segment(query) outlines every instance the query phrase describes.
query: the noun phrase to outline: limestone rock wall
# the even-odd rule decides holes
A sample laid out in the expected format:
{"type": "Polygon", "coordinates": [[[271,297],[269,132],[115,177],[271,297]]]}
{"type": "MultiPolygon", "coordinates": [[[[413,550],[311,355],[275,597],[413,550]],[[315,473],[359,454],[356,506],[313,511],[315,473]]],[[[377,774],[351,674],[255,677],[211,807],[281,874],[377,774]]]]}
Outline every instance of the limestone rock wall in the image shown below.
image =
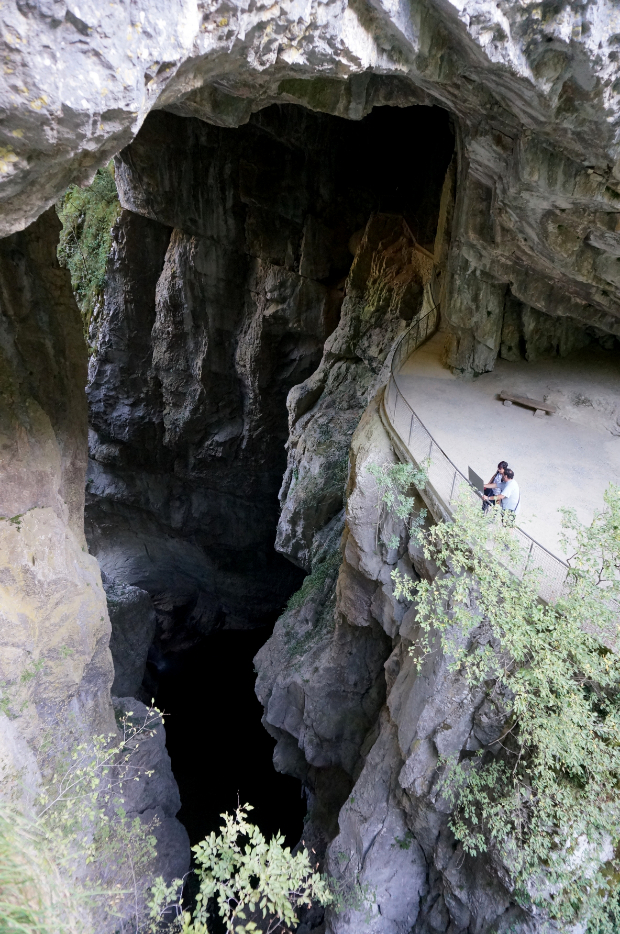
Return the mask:
{"type": "MultiPolygon", "coordinates": [[[[338,815],[362,769],[365,756],[377,738],[379,717],[386,690],[384,665],[391,652],[395,626],[382,625],[383,602],[391,606],[389,571],[377,549],[374,530],[360,545],[350,531],[352,497],[360,497],[355,455],[350,463],[349,448],[359,422],[367,420],[368,405],[376,413],[376,392],[385,380],[392,347],[412,316],[427,311],[432,262],[416,249],[408,226],[399,215],[377,214],[370,219],[358,243],[355,259],[348,277],[340,322],[326,343],[323,358],[316,372],[289,393],[288,465],[280,495],[282,505],[276,546],[311,572],[277,623],[273,635],[256,657],[258,696],[265,709],[263,724],[278,741],[273,761],[277,769],[301,778],[308,798],[308,816],[303,838],[323,857],[327,845],[337,832],[338,815]]],[[[373,438],[376,462],[394,456],[383,434],[373,438]]],[[[438,241],[448,233],[439,225],[438,241]]]]}
{"type": "MultiPolygon", "coordinates": [[[[91,459],[88,486],[88,531],[91,548],[109,575],[146,589],[155,599],[163,623],[178,611],[203,634],[215,625],[246,626],[274,612],[299,579],[292,567],[271,548],[277,513],[277,492],[283,472],[287,391],[316,367],[332,318],[330,286],[298,273],[303,251],[304,273],[315,259],[308,236],[304,239],[314,175],[320,178],[320,157],[274,140],[269,132],[228,131],[161,113],[150,118],[136,141],[117,161],[117,178],[125,209],[115,231],[98,346],[90,365],[91,459]],[[288,207],[269,186],[275,172],[281,172],[281,190],[291,192],[288,207]]],[[[320,275],[328,277],[333,260],[328,250],[320,275]]]]}
{"type": "Polygon", "coordinates": [[[376,106],[436,103],[452,113],[459,128],[458,227],[450,256],[446,316],[454,337],[449,353],[449,364],[466,374],[490,368],[500,346],[504,300],[509,295],[533,309],[617,335],[620,292],[617,221],[620,192],[618,14],[611,0],[547,5],[424,0],[401,6],[381,1],[300,6],[287,0],[268,11],[228,3],[206,6],[197,0],[147,0],[113,5],[15,0],[3,8],[3,55],[0,184],[3,232],[8,233],[27,224],[73,181],[82,182],[135,136],[151,109],[163,110],[223,127],[241,126],[273,102],[286,102],[358,120],[376,106]]]}
{"type": "MultiPolygon", "coordinates": [[[[348,439],[384,374],[390,345],[416,309],[421,269],[397,282],[388,269],[412,267],[409,235],[384,219],[365,226],[374,204],[363,194],[341,228],[302,197],[330,176],[312,159],[333,150],[321,113],[359,121],[373,110],[434,103],[453,115],[458,155],[442,210],[452,234],[436,245],[449,364],[464,375],[491,369],[496,357],[572,348],[589,337],[620,336],[619,217],[620,181],[618,12],[611,0],[552,4],[443,0],[254,6],[196,0],[142,0],[104,5],[84,0],[13,0],[3,6],[0,151],[1,427],[2,714],[3,763],[37,771],[26,743],[47,715],[67,705],[91,727],[110,723],[108,621],[98,570],[85,548],[81,523],[86,424],[80,322],[54,255],[54,217],[48,214],[28,227],[72,182],[83,183],[115,153],[125,211],[115,231],[105,312],[89,376],[92,420],[88,537],[106,572],[154,594],[171,639],[177,609],[196,627],[241,623],[239,591],[262,613],[270,608],[285,566],[256,559],[277,517],[276,494],[284,470],[277,548],[311,574],[305,592],[278,624],[271,646],[280,667],[261,654],[259,687],[268,727],[278,738],[277,763],[303,778],[311,800],[310,831],[323,848],[332,836],[341,803],[340,837],[329,855],[373,880],[383,912],[372,917],[373,931],[459,931],[526,926],[488,868],[467,864],[454,849],[429,777],[439,742],[471,743],[475,703],[438,668],[414,679],[405,649],[409,635],[383,579],[394,560],[415,564],[415,554],[377,555],[363,499],[364,431],[378,451],[385,447],[375,412],[369,409],[354,447],[342,568],[334,585],[348,439]],[[349,241],[357,255],[336,331],[349,241]],[[305,117],[286,117],[291,104],[303,105],[305,117]],[[290,387],[288,428],[280,415],[290,387]],[[426,689],[447,700],[439,709],[426,689]],[[272,104],[285,104],[273,124],[272,104]]],[[[347,918],[328,922],[340,934],[361,922],[347,918]]],[[[360,147],[345,164],[352,173],[364,152],[360,147]]]]}
{"type": "Polygon", "coordinates": [[[157,651],[173,650],[214,627],[252,626],[278,611],[303,578],[293,565],[309,570],[312,537],[341,510],[349,439],[382,364],[375,352],[380,344],[384,357],[393,337],[418,310],[432,261],[415,247],[414,237],[402,214],[386,214],[374,223],[348,282],[347,276],[370,214],[384,205],[406,207],[418,236],[433,245],[444,173],[452,151],[453,139],[443,113],[427,108],[413,109],[421,130],[436,131],[435,148],[396,157],[378,143],[379,133],[396,140],[408,112],[386,111],[370,124],[353,124],[288,105],[261,111],[244,128],[226,129],[164,113],[151,114],[135,141],[117,158],[116,177],[124,211],[115,227],[96,347],[89,369],[90,445],[87,526],[90,549],[110,577],[150,592],[160,620],[157,651]],[[321,438],[312,466],[297,469],[292,447],[286,470],[287,396],[294,386],[291,419],[305,427],[310,419],[321,438]],[[309,412],[321,393],[340,407],[339,421],[331,423],[309,412]],[[293,478],[303,489],[303,515],[291,510],[287,491],[293,478]],[[361,314],[358,295],[370,277],[374,305],[361,314]],[[294,563],[272,549],[278,518],[278,493],[286,469],[282,498],[286,502],[275,548],[294,563]],[[381,242],[382,252],[372,268],[372,255],[381,242]],[[346,326],[337,329],[342,307],[346,326]]]}
{"type": "Polygon", "coordinates": [[[513,903],[505,868],[486,856],[478,860],[467,857],[449,829],[450,806],[440,794],[439,756],[475,750],[499,737],[503,721],[458,673],[451,672],[440,651],[428,656],[419,672],[409,650],[417,640],[415,613],[394,599],[390,572],[395,568],[417,579],[432,573],[400,521],[392,519],[380,530],[383,539],[396,535],[399,545],[390,549],[377,538],[377,488],[367,466],[398,461],[380,416],[380,392],[366,409],[353,436],[344,528],[333,571],[321,574],[277,624],[274,635],[257,656],[257,693],[265,707],[264,725],[279,740],[274,758],[275,767],[299,776],[307,788],[309,810],[304,835],[348,894],[366,891],[366,902],[340,913],[328,912],[324,929],[315,917],[306,930],[324,930],[331,934],[414,934],[535,932],[539,927],[513,903]]]}
{"type": "Polygon", "coordinates": [[[293,388],[287,400],[289,415],[288,463],[280,493],[281,506],[276,547],[307,570],[311,570],[313,550],[322,545],[321,531],[329,520],[342,509],[350,440],[369,399],[388,377],[388,355],[397,336],[405,330],[409,321],[423,309],[424,286],[429,284],[433,269],[432,260],[417,250],[409,227],[400,215],[377,214],[371,218],[362,235],[347,283],[340,324],[326,342],[320,366],[305,382],[293,388]]]}
{"type": "MultiPolygon", "coordinates": [[[[56,254],[60,224],[52,209],[22,232],[0,241],[0,455],[2,471],[0,490],[0,772],[2,795],[30,800],[40,779],[38,760],[42,738],[50,734],[63,745],[116,730],[110,692],[114,671],[109,647],[110,623],[98,563],[88,552],[84,532],[84,488],[86,467],[87,409],[84,388],[88,365],[81,320],[67,271],[59,267],[56,254]]],[[[148,805],[143,807],[129,788],[127,810],[146,819],[160,813],[161,856],[153,872],[183,874],[190,860],[187,836],[175,817],[180,804],[161,735],[144,743],[143,756],[154,773],[148,805]]]]}
{"type": "Polygon", "coordinates": [[[60,269],[56,257],[59,223],[52,209],[25,231],[0,242],[0,308],[2,327],[0,334],[1,451],[3,480],[0,489],[0,547],[2,551],[1,651],[3,712],[20,734],[31,740],[46,717],[67,706],[91,731],[107,732],[114,724],[108,691],[112,680],[112,664],[108,647],[109,621],[97,561],[88,554],[83,530],[84,484],[86,464],[87,407],[83,389],[86,378],[86,357],[80,318],[66,270],[60,269]]]}

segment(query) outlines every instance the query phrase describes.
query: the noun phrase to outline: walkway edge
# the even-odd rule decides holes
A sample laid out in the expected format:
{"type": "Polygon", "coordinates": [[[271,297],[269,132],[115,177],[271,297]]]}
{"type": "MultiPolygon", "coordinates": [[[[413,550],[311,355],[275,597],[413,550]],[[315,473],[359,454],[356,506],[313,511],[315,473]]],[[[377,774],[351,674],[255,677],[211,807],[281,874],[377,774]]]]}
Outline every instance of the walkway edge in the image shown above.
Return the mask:
{"type": "MultiPolygon", "coordinates": [[[[461,495],[474,496],[480,500],[480,495],[453,463],[420,420],[398,386],[396,376],[406,359],[437,331],[439,323],[439,304],[434,304],[425,315],[416,319],[398,341],[393,353],[389,378],[382,395],[379,410],[382,421],[401,461],[409,461],[419,467],[427,465],[428,480],[425,489],[419,491],[436,521],[447,521],[453,518],[451,506],[461,495]],[[397,411],[400,403],[406,419],[405,435],[408,427],[408,440],[406,443],[398,427],[397,411]]],[[[554,602],[562,593],[569,570],[568,565],[516,525],[513,533],[520,541],[522,562],[510,570],[520,579],[529,570],[539,569],[540,573],[539,597],[546,602],[554,602]]]]}

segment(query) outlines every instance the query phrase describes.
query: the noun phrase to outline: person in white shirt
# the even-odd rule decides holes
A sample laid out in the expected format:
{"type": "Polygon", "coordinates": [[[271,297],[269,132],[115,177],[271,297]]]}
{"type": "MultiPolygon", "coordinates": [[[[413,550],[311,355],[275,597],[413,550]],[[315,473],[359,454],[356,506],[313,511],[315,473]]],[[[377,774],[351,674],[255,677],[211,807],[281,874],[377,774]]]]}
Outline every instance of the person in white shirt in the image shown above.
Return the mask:
{"type": "Polygon", "coordinates": [[[483,497],[484,501],[489,502],[500,503],[502,510],[507,511],[513,514],[517,513],[520,503],[520,492],[519,487],[514,477],[514,471],[510,468],[504,469],[504,481],[499,484],[501,490],[494,495],[483,497]]]}

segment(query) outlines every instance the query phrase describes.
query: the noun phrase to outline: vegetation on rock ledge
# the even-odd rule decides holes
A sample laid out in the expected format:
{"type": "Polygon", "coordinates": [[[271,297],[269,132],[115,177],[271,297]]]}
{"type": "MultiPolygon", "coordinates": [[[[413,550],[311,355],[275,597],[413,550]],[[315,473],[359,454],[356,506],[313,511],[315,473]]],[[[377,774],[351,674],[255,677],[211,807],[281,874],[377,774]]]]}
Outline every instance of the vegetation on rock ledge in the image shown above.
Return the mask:
{"type": "Polygon", "coordinates": [[[452,807],[451,827],[467,854],[485,854],[502,875],[508,869],[518,903],[538,917],[543,931],[546,917],[563,928],[582,923],[590,934],[615,934],[620,920],[620,660],[618,653],[618,611],[620,596],[620,488],[610,486],[605,495],[606,506],[588,528],[581,525],[572,511],[564,510],[565,535],[574,545],[565,593],[552,605],[538,599],[540,574],[532,570],[519,579],[512,571],[525,565],[510,524],[501,522],[499,509],[488,518],[477,507],[461,503],[455,511],[455,520],[414,532],[427,560],[440,569],[433,581],[416,582],[394,570],[395,596],[415,603],[421,636],[411,650],[422,667],[428,655],[440,646],[451,670],[467,679],[473,707],[484,705],[495,731],[481,747],[439,761],[443,796],[452,807]]]}
{"type": "Polygon", "coordinates": [[[91,185],[84,188],[71,186],[57,205],[57,212],[62,224],[62,229],[58,249],[58,257],[61,264],[70,270],[72,287],[83,317],[85,338],[89,344],[91,324],[94,320],[104,285],[107,260],[111,246],[111,230],[119,214],[120,206],[114,178],[114,167],[111,161],[104,169],[98,169],[91,185]]]}
{"type": "MultiPolygon", "coordinates": [[[[209,934],[212,910],[216,910],[230,934],[273,933],[295,926],[297,908],[314,903],[337,906],[344,904],[341,892],[317,872],[317,863],[304,848],[292,854],[279,834],[268,842],[258,828],[247,820],[248,804],[238,808],[234,815],[223,814],[221,833],[212,833],[193,849],[199,890],[192,913],[183,904],[184,879],[176,879],[168,886],[163,878],[154,878],[157,818],[144,822],[137,816],[131,821],[123,808],[126,784],[147,779],[153,774],[136,764],[136,753],[141,743],[152,737],[162,721],[160,711],[149,707],[138,717],[130,711],[117,710],[118,734],[77,743],[70,735],[46,739],[42,750],[45,767],[31,807],[0,801],[0,934],[93,934],[102,931],[130,934],[209,934]]],[[[14,789],[19,792],[19,776],[14,789]]]]}

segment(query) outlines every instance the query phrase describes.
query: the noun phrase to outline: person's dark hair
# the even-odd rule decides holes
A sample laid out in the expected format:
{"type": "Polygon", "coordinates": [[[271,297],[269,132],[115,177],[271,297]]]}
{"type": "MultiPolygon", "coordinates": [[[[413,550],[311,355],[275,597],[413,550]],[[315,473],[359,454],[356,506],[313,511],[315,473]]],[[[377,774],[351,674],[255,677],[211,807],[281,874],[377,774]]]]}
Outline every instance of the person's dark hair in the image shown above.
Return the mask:
{"type": "Polygon", "coordinates": [[[514,471],[511,469],[507,467],[504,472],[504,476],[508,478],[509,479],[513,479],[514,477],[514,471]]]}
{"type": "Polygon", "coordinates": [[[500,461],[498,464],[498,469],[502,469],[506,470],[508,467],[508,463],[505,461],[500,461]]]}

